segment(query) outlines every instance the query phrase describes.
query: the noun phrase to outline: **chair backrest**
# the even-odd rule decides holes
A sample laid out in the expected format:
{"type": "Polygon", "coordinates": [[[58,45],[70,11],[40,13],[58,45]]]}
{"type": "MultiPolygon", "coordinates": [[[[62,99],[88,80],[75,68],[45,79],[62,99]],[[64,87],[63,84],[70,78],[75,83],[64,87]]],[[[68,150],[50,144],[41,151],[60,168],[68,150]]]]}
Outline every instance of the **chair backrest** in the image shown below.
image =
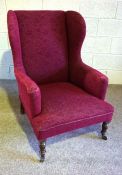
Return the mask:
{"type": "Polygon", "coordinates": [[[68,48],[67,41],[65,12],[61,11],[14,11],[17,18],[18,25],[20,38],[22,57],[23,64],[26,72],[35,82],[40,83],[46,83],[60,81],[67,81],[68,79],[68,48]]]}
{"type": "Polygon", "coordinates": [[[71,11],[63,12],[65,11],[51,11],[47,10],[37,11],[11,11],[11,9],[8,13],[8,27],[9,37],[13,55],[14,61],[14,66],[23,68],[24,71],[37,83],[47,83],[54,82],[69,81],[71,72],[75,64],[80,65],[81,60],[80,56],[80,52],[81,48],[85,35],[85,22],[83,18],[79,13],[71,11]]]}

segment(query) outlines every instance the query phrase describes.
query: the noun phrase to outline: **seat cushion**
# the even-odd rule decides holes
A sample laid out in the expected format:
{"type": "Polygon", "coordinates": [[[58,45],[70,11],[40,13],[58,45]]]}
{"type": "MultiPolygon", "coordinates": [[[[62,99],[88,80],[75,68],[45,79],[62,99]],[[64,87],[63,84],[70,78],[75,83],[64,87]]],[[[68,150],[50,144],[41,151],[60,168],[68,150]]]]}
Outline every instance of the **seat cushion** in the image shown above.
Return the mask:
{"type": "Polygon", "coordinates": [[[42,110],[41,114],[35,117],[31,122],[34,130],[37,136],[40,140],[68,131],[78,128],[105,121],[107,122],[111,121],[113,112],[113,107],[109,104],[85,92],[85,91],[74,85],[69,83],[52,83],[50,84],[40,85],[41,92],[42,96],[42,110]]]}

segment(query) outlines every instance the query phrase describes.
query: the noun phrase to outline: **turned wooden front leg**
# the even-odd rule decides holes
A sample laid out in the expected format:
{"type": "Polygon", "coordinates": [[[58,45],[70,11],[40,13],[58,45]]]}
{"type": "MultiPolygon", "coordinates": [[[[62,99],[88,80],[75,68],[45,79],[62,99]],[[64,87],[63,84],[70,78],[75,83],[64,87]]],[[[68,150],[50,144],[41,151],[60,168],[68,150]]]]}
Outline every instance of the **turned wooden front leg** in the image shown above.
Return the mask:
{"type": "Polygon", "coordinates": [[[101,130],[102,138],[102,139],[107,140],[106,132],[108,128],[108,123],[107,122],[103,122],[102,127],[102,132],[101,130]]]}
{"type": "Polygon", "coordinates": [[[41,157],[40,162],[44,162],[45,158],[46,146],[46,140],[44,140],[40,142],[40,149],[41,157]]]}
{"type": "Polygon", "coordinates": [[[20,100],[20,113],[23,114],[25,113],[25,111],[22,103],[21,102],[20,100]]]}

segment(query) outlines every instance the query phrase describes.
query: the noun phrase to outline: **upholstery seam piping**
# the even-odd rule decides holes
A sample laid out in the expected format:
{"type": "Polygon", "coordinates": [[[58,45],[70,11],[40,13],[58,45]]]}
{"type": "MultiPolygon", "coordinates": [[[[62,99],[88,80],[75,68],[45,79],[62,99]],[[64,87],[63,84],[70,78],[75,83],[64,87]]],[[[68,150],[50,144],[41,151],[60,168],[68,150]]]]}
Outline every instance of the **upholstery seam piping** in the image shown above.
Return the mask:
{"type": "Polygon", "coordinates": [[[95,116],[84,119],[81,119],[79,120],[66,123],[54,126],[55,127],[51,127],[47,129],[43,130],[39,130],[39,132],[42,131],[47,131],[54,128],[58,127],[62,125],[66,125],[78,122],[79,121],[88,120],[89,119],[96,118],[102,116],[110,114],[113,114],[113,112],[108,112],[110,113],[106,113],[104,114],[98,115],[95,117],[95,116]]]}

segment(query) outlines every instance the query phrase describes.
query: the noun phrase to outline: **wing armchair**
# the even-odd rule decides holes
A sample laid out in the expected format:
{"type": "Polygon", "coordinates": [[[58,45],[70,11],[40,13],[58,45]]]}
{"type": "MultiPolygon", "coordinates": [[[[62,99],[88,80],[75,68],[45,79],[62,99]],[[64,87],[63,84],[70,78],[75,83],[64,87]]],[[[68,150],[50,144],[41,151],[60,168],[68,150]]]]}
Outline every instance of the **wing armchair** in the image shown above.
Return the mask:
{"type": "Polygon", "coordinates": [[[108,80],[106,76],[85,64],[83,62],[80,56],[81,48],[85,37],[86,29],[84,18],[79,13],[72,11],[63,12],[65,11],[8,11],[8,32],[13,55],[15,76],[18,84],[19,94],[21,105],[21,112],[27,114],[35,134],[40,143],[41,161],[44,161],[45,157],[45,153],[46,139],[53,136],[79,128],[99,123],[102,123],[102,129],[101,133],[104,140],[108,139],[105,134],[107,129],[107,123],[112,120],[113,111],[113,107],[104,100],[108,84],[108,80]]]}

